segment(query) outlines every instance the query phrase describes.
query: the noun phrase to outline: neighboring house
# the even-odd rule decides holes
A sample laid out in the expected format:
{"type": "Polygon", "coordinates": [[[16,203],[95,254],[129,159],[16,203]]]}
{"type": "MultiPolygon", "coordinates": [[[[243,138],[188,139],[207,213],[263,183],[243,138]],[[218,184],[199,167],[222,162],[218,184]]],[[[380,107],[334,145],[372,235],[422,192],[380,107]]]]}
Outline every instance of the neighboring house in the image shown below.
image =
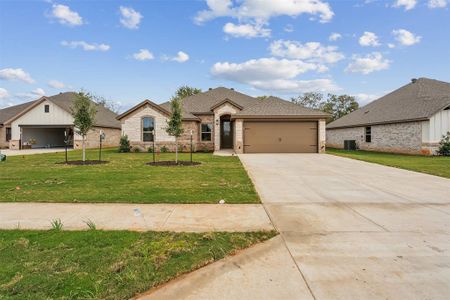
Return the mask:
{"type": "Polygon", "coordinates": [[[377,151],[416,154],[434,154],[443,135],[450,131],[450,83],[424,78],[414,79],[408,84],[375,101],[327,125],[327,147],[343,148],[345,140],[355,140],[359,149],[377,151]]]}
{"type": "MultiPolygon", "coordinates": [[[[234,149],[236,153],[259,153],[270,152],[289,153],[304,152],[316,153],[325,151],[325,123],[329,115],[317,110],[308,109],[296,104],[274,97],[269,97],[263,100],[257,99],[230,89],[219,87],[183,99],[183,123],[184,133],[179,140],[183,150],[189,150],[191,134],[195,151],[234,149]]],[[[122,122],[122,134],[127,135],[132,145],[146,147],[152,147],[154,138],[157,150],[164,146],[170,150],[174,150],[175,139],[166,133],[167,122],[170,116],[170,103],[166,102],[159,105],[149,100],[145,100],[116,118],[122,122]]]]}
{"type": "MultiPolygon", "coordinates": [[[[82,137],[75,132],[73,122],[73,118],[71,114],[71,108],[76,98],[77,94],[73,92],[67,92],[48,97],[41,97],[40,99],[0,110],[0,147],[14,149],[31,148],[39,148],[60,147],[64,146],[65,134],[69,136],[70,146],[77,148],[81,148],[82,137]]],[[[103,106],[96,104],[97,112],[94,128],[87,134],[87,148],[94,148],[99,146],[99,134],[101,129],[105,132],[106,138],[103,143],[105,147],[118,145],[120,138],[120,123],[116,119],[116,114],[103,106]]]]}

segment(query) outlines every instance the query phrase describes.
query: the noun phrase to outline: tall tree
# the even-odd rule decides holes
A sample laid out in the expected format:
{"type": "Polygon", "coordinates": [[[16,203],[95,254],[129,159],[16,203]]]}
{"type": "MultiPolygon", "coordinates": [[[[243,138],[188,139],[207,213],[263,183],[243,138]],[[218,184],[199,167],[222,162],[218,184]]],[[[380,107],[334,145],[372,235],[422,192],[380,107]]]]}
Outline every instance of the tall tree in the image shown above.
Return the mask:
{"type": "Polygon", "coordinates": [[[323,99],[324,97],[322,93],[316,92],[308,92],[300,95],[296,97],[291,97],[291,102],[301,105],[308,108],[317,109],[322,109],[325,103],[323,99]]]}
{"type": "Polygon", "coordinates": [[[328,94],[328,97],[322,109],[323,111],[332,115],[332,121],[336,120],[358,109],[359,105],[355,98],[355,97],[347,95],[339,95],[339,96],[332,94],[328,94]]]}
{"type": "Polygon", "coordinates": [[[72,111],[72,115],[74,119],[74,124],[75,130],[82,138],[82,157],[83,163],[86,159],[86,152],[85,145],[86,137],[88,133],[94,125],[96,113],[96,109],[95,105],[92,101],[92,96],[88,93],[82,91],[77,94],[76,99],[73,104],[72,111]]]}
{"type": "Polygon", "coordinates": [[[260,96],[255,97],[259,100],[264,100],[268,98],[270,96],[264,95],[260,96]]]}
{"type": "Polygon", "coordinates": [[[176,90],[174,98],[175,97],[176,97],[180,99],[183,99],[189,96],[191,96],[202,92],[201,89],[196,88],[185,85],[180,87],[176,90]]]}
{"type": "Polygon", "coordinates": [[[176,97],[176,96],[171,99],[170,103],[171,109],[171,116],[167,123],[168,123],[168,127],[166,128],[166,132],[171,136],[175,137],[175,142],[176,150],[175,148],[176,157],[175,162],[178,163],[178,138],[182,135],[184,131],[182,127],[182,98],[176,97]]]}
{"type": "Polygon", "coordinates": [[[120,104],[112,100],[106,98],[102,96],[96,95],[92,95],[91,93],[92,98],[92,102],[93,101],[97,104],[102,106],[112,111],[117,114],[120,110],[120,104]]]}

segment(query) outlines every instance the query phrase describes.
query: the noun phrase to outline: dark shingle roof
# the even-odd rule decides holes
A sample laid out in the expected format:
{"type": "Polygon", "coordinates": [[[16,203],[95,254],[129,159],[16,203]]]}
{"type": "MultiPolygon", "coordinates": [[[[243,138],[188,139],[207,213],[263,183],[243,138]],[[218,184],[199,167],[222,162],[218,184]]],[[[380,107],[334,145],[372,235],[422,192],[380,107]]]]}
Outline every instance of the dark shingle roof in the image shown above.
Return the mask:
{"type": "MultiPolygon", "coordinates": [[[[187,120],[200,120],[200,119],[191,113],[187,111],[185,107],[183,107],[182,112],[182,119],[187,120]]],[[[159,105],[159,106],[166,110],[170,112],[171,111],[170,102],[166,102],[159,105]]]]}
{"type": "Polygon", "coordinates": [[[386,95],[351,113],[327,125],[327,129],[346,127],[354,127],[374,124],[393,123],[418,120],[424,120],[428,119],[436,113],[450,104],[450,83],[424,78],[420,78],[386,95]]]}
{"type": "Polygon", "coordinates": [[[2,109],[0,109],[0,125],[2,125],[8,120],[12,118],[16,115],[24,110],[36,102],[38,100],[33,100],[35,101],[32,101],[17,105],[9,107],[2,109]]]}
{"type": "MultiPolygon", "coordinates": [[[[117,115],[115,113],[101,105],[96,104],[97,112],[95,120],[95,126],[117,128],[121,128],[121,124],[116,118],[117,115]]],[[[73,92],[65,92],[52,96],[46,97],[42,97],[54,103],[61,108],[71,114],[71,108],[76,98],[77,93],[73,92]]],[[[8,113],[9,117],[2,121],[6,121],[12,118],[27,109],[32,105],[43,98],[40,99],[22,104],[8,108],[4,109],[5,110],[10,110],[8,113]]],[[[4,115],[3,110],[0,111],[0,116],[4,115]]],[[[0,121],[3,118],[0,117],[0,121]]]]}
{"type": "MultiPolygon", "coordinates": [[[[252,105],[258,101],[258,99],[252,97],[238,92],[234,90],[222,87],[218,87],[192,96],[187,97],[183,99],[183,106],[186,112],[189,112],[193,114],[211,113],[211,108],[223,100],[228,99],[241,106],[245,108],[247,106],[252,105]]],[[[168,101],[160,105],[165,107],[168,105],[168,101]]]]}
{"type": "Polygon", "coordinates": [[[272,96],[262,100],[259,100],[254,104],[245,108],[233,116],[236,118],[240,116],[297,116],[306,117],[319,116],[325,118],[329,116],[329,115],[321,111],[313,109],[306,108],[300,105],[272,96]]]}

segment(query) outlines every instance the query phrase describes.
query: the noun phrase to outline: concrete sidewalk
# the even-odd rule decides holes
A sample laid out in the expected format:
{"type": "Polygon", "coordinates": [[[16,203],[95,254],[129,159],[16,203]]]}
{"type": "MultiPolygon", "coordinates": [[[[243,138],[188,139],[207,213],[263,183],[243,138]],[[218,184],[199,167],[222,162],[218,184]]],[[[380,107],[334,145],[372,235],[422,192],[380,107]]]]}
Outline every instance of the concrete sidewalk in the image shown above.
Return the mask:
{"type": "MultiPolygon", "coordinates": [[[[7,157],[10,156],[32,155],[36,154],[57,153],[63,152],[66,150],[63,148],[43,148],[41,149],[31,149],[15,150],[5,149],[1,150],[1,153],[6,155],[7,157]]],[[[73,149],[69,147],[68,151],[73,151],[73,149]]]]}
{"type": "Polygon", "coordinates": [[[85,221],[89,220],[96,224],[97,229],[114,230],[159,231],[194,232],[221,231],[247,231],[272,230],[273,227],[262,205],[258,204],[99,204],[79,203],[75,204],[57,203],[0,203],[0,229],[50,229],[52,220],[60,219],[63,224],[63,229],[70,230],[78,230],[89,229],[85,221]]]}

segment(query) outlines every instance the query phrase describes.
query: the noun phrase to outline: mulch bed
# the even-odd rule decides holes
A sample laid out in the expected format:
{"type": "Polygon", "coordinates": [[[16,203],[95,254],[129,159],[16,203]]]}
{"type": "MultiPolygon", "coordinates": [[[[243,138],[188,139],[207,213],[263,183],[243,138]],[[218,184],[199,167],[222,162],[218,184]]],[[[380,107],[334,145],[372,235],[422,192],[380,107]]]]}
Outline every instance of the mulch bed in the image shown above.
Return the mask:
{"type": "Polygon", "coordinates": [[[154,166],[194,166],[202,164],[199,162],[181,161],[177,161],[179,162],[177,163],[174,161],[160,161],[156,162],[152,162],[146,163],[147,165],[154,166]]]}
{"type": "Polygon", "coordinates": [[[92,165],[105,164],[110,162],[108,161],[101,160],[103,161],[96,160],[87,160],[83,162],[82,160],[78,160],[74,161],[68,161],[67,163],[65,162],[58,162],[57,164],[77,165],[92,165]]]}

